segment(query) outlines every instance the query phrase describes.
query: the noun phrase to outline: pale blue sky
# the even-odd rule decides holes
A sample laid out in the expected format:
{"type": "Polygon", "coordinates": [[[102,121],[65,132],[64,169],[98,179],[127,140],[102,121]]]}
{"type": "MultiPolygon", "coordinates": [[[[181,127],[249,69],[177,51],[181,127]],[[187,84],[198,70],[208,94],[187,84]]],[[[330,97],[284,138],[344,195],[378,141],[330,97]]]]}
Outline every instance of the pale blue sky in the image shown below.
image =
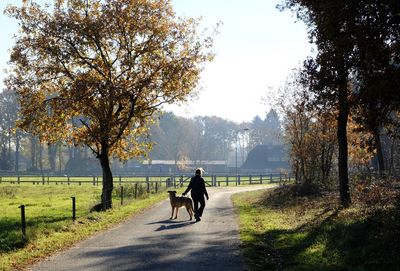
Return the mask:
{"type": "MultiPolygon", "coordinates": [[[[263,104],[261,100],[266,94],[270,86],[276,88],[282,84],[287,76],[310,54],[311,47],[308,43],[305,27],[303,23],[299,22],[288,12],[280,12],[275,7],[282,0],[173,0],[175,10],[179,16],[203,17],[202,27],[212,28],[220,21],[224,22],[219,29],[220,33],[215,37],[214,51],[216,56],[213,62],[207,65],[202,75],[201,82],[202,87],[198,99],[180,108],[168,107],[177,113],[184,116],[205,115],[214,115],[238,122],[249,121],[258,114],[262,119],[270,108],[263,104]]],[[[0,19],[1,38],[0,49],[0,81],[4,79],[5,75],[4,71],[9,53],[9,49],[13,43],[12,36],[17,30],[17,22],[7,17],[1,12],[0,19]]],[[[0,0],[0,8],[2,12],[8,3],[21,5],[22,0],[0,0]]],[[[39,0],[40,4],[50,0],[39,0]]],[[[0,82],[0,89],[4,87],[2,82],[0,82]]]]}

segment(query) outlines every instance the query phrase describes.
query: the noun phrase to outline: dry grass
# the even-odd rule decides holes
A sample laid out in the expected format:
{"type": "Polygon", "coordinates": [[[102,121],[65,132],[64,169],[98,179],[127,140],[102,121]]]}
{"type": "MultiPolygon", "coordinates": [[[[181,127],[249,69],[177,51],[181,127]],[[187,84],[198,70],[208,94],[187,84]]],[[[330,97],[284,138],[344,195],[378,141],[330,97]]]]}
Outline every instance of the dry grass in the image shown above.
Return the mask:
{"type": "Polygon", "coordinates": [[[286,186],[264,192],[254,192],[241,194],[233,198],[240,214],[241,236],[243,243],[243,250],[249,270],[397,270],[400,263],[400,243],[400,210],[395,204],[386,203],[373,208],[364,201],[356,200],[348,209],[340,206],[337,193],[329,193],[314,195],[299,193],[299,189],[294,186],[286,186]]]}

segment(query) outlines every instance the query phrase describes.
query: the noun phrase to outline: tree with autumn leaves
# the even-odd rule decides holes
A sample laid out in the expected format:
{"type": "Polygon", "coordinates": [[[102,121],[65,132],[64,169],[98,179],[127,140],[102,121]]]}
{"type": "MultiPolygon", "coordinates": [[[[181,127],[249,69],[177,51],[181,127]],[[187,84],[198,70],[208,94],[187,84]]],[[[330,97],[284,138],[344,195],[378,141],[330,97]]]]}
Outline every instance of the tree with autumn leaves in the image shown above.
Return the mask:
{"type": "Polygon", "coordinates": [[[21,118],[19,126],[49,143],[63,140],[76,145],[87,145],[100,161],[103,174],[102,203],[104,210],[112,207],[113,176],[110,167],[110,158],[116,156],[123,159],[144,154],[149,150],[151,143],[147,140],[151,116],[160,109],[161,104],[179,102],[187,100],[195,89],[204,63],[212,59],[211,47],[213,40],[209,37],[202,37],[198,32],[198,21],[191,18],[180,19],[176,17],[170,0],[55,0],[52,6],[41,7],[33,1],[25,1],[22,7],[9,6],[6,11],[8,15],[18,20],[20,29],[11,52],[10,69],[11,73],[7,81],[8,88],[16,90],[21,107],[21,118]]]}
{"type": "Polygon", "coordinates": [[[340,195],[341,201],[345,206],[351,202],[349,190],[348,163],[349,150],[348,145],[348,133],[349,119],[352,115],[364,129],[374,135],[373,147],[377,149],[381,173],[384,172],[379,135],[382,126],[393,121],[392,116],[400,108],[399,104],[400,52],[400,2],[395,0],[384,1],[374,0],[360,1],[356,0],[342,1],[329,0],[325,1],[311,0],[285,0],[281,7],[292,10],[307,25],[310,41],[317,47],[317,54],[305,61],[303,83],[308,86],[313,96],[315,107],[335,112],[338,147],[338,162],[340,195]]]}

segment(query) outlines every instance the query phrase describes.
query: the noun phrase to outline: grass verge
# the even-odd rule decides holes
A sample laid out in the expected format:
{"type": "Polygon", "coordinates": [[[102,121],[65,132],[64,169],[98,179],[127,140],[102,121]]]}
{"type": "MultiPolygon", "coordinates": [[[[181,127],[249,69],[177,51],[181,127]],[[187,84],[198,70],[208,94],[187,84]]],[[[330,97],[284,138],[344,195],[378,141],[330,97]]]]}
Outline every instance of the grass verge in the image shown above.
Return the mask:
{"type": "MultiPolygon", "coordinates": [[[[22,239],[19,232],[11,238],[18,238],[21,240],[19,245],[14,245],[8,250],[4,248],[10,240],[0,239],[3,249],[0,253],[0,270],[20,270],[43,258],[56,252],[65,249],[95,233],[109,228],[146,209],[167,197],[166,191],[156,194],[150,194],[145,198],[133,200],[126,204],[121,206],[116,205],[114,209],[105,212],[87,213],[79,215],[76,221],[72,222],[69,216],[66,217],[65,213],[36,214],[34,219],[35,223],[30,226],[28,216],[27,219],[27,240],[22,239]]],[[[19,224],[15,218],[3,216],[0,220],[0,227],[14,231],[19,228],[19,224]]],[[[35,206],[42,205],[41,201],[49,197],[46,193],[41,193],[44,197],[32,195],[32,191],[30,191],[30,199],[35,198],[35,206]]],[[[11,205],[15,205],[19,197],[15,197],[13,201],[11,198],[11,205]]],[[[47,201],[49,205],[56,205],[59,203],[53,199],[51,204],[47,201]]],[[[93,202],[92,196],[88,195],[88,202],[93,202]]],[[[65,197],[70,201],[69,192],[65,197]]],[[[50,197],[56,197],[52,193],[50,197]]],[[[7,211],[10,207],[3,209],[7,211]]],[[[52,206],[45,206],[51,208],[52,206]]]]}
{"type": "Polygon", "coordinates": [[[377,208],[369,208],[360,204],[354,204],[348,208],[341,208],[335,195],[304,197],[297,196],[292,186],[286,186],[267,191],[250,192],[234,195],[233,200],[238,211],[240,222],[240,232],[242,243],[242,249],[248,270],[400,270],[400,209],[396,206],[377,208]]]}

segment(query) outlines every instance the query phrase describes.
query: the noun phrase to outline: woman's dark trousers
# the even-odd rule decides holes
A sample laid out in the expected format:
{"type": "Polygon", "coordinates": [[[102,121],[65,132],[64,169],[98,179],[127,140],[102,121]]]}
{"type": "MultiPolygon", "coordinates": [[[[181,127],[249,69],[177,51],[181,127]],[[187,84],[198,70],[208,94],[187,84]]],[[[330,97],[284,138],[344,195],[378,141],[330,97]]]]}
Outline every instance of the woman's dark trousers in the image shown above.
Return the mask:
{"type": "Polygon", "coordinates": [[[194,215],[196,219],[199,218],[201,218],[203,211],[205,207],[205,202],[204,195],[191,195],[193,200],[194,206],[194,215]],[[200,206],[199,208],[199,204],[200,202],[200,206]]]}

